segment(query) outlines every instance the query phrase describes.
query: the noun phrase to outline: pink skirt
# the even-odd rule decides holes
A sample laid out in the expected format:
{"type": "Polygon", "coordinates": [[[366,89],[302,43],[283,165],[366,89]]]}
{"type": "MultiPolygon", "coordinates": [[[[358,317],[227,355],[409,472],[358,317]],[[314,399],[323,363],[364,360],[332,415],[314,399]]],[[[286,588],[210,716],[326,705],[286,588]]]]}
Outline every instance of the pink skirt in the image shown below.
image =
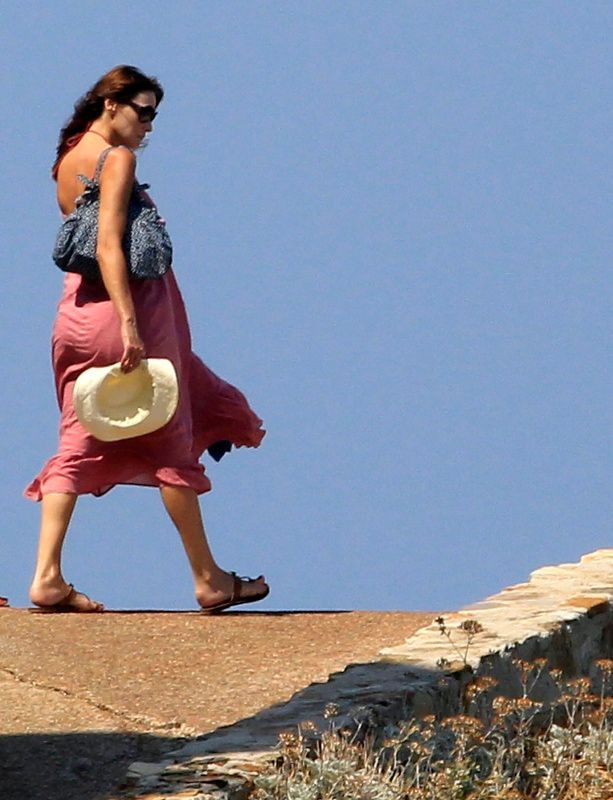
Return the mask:
{"type": "Polygon", "coordinates": [[[209,491],[211,486],[198,459],[208,447],[219,441],[228,441],[237,446],[257,447],[265,434],[261,420],[251,409],[244,395],[236,388],[215,375],[191,350],[191,337],[185,307],[173,273],[171,269],[160,279],[131,282],[131,287],[139,329],[147,357],[163,357],[173,362],[179,381],[179,405],[171,421],[158,431],[135,438],[114,442],[100,442],[86,431],[76,417],[72,400],[74,383],[79,374],[89,367],[104,366],[120,361],[123,351],[118,318],[103,285],[88,283],[75,274],[67,274],[52,335],[52,358],[58,402],[61,412],[59,449],[24,492],[26,498],[39,501],[44,494],[53,492],[102,495],[118,484],[191,487],[199,493],[209,491]]]}

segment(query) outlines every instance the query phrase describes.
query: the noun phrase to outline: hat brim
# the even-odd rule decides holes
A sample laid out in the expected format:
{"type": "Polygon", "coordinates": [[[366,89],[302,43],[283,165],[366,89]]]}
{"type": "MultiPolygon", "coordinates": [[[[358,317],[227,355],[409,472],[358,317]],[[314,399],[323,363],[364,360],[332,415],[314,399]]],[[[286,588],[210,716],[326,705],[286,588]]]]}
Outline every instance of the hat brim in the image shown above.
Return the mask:
{"type": "Polygon", "coordinates": [[[98,440],[109,442],[142,436],[160,429],[170,421],[178,406],[179,392],[176,372],[171,360],[158,358],[142,359],[137,369],[129,373],[122,372],[119,363],[104,367],[92,367],[80,374],[74,385],[73,402],[77,417],[85,429],[98,440]]]}

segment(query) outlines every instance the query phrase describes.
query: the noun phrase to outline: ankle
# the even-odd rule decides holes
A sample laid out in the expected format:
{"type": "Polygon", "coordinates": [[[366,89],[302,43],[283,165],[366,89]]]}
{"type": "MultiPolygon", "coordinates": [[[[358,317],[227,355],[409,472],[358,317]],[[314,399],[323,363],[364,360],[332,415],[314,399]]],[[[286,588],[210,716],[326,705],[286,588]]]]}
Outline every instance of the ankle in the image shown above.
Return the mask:
{"type": "Polygon", "coordinates": [[[204,585],[208,586],[213,585],[223,578],[225,572],[216,566],[212,568],[204,569],[198,572],[192,572],[195,586],[204,585]]]}
{"type": "Polygon", "coordinates": [[[42,569],[38,569],[35,573],[32,582],[33,585],[40,585],[45,586],[56,585],[59,583],[63,582],[63,580],[60,567],[55,566],[51,566],[42,569]]]}

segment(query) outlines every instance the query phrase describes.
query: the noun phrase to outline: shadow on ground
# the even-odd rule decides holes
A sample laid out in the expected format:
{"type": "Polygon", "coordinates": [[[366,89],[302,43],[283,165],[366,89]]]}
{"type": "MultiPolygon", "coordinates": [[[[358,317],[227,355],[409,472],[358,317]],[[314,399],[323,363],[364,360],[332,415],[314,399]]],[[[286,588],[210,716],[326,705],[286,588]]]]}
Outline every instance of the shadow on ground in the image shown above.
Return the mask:
{"type": "MultiPolygon", "coordinates": [[[[248,752],[276,746],[281,730],[294,730],[299,722],[309,721],[322,731],[330,725],[325,716],[326,703],[335,702],[344,713],[357,702],[382,709],[387,720],[404,718],[407,697],[417,676],[408,665],[381,662],[352,664],[328,682],[312,684],[300,690],[288,701],[274,704],[253,715],[199,737],[182,738],[140,733],[112,733],[96,732],[61,734],[25,734],[0,736],[0,800],[108,800],[123,797],[137,798],[148,792],[125,784],[128,767],[135,761],[154,762],[163,760],[170,751],[182,749],[186,761],[208,749],[210,739],[213,751],[248,752]]],[[[171,797],[185,787],[178,785],[162,789],[163,796],[171,797]]],[[[423,671],[418,680],[428,682],[433,676],[423,671]]]]}
{"type": "MultiPolygon", "coordinates": [[[[177,611],[177,625],[168,626],[161,611],[155,626],[137,618],[120,629],[123,638],[118,641],[116,625],[108,625],[107,612],[96,619],[78,619],[86,615],[47,615],[47,619],[19,612],[3,611],[0,616],[8,625],[3,635],[12,648],[6,673],[18,690],[0,699],[0,800],[109,800],[124,796],[122,789],[130,765],[135,761],[160,762],[171,751],[181,750],[182,761],[207,752],[248,752],[276,746],[279,732],[294,728],[299,721],[310,720],[322,729],[328,726],[324,713],[327,702],[337,702],[344,712],[358,702],[394,706],[405,698],[413,675],[407,666],[357,660],[324,682],[310,683],[297,690],[289,701],[266,705],[263,695],[269,681],[283,684],[284,675],[296,686],[301,642],[310,661],[305,679],[314,671],[324,639],[326,658],[341,644],[349,654],[348,633],[368,642],[374,656],[381,643],[398,640],[400,626],[408,625],[410,632],[430,622],[431,613],[388,615],[385,638],[374,615],[351,618],[346,632],[337,622],[345,612],[331,611],[232,612],[213,622],[195,612],[201,619],[194,625],[192,615],[177,611]],[[97,716],[83,720],[66,710],[74,699],[104,711],[110,694],[103,681],[112,669],[117,687],[131,675],[123,666],[146,647],[149,661],[144,664],[133,692],[156,692],[157,665],[178,649],[181,658],[169,661],[171,668],[164,689],[175,694],[173,675],[185,692],[162,719],[176,719],[208,733],[202,737],[179,738],[179,729],[160,727],[148,733],[118,712],[115,730],[96,730],[97,716]],[[210,651],[224,657],[217,659],[221,669],[233,653],[229,648],[242,637],[258,646],[256,660],[251,652],[246,678],[242,663],[223,679],[238,691],[249,680],[261,710],[252,716],[239,716],[236,722],[213,728],[214,723],[204,724],[208,694],[203,705],[203,724],[182,719],[181,708],[192,708],[202,697],[194,697],[189,677],[210,651]],[[20,677],[26,645],[32,647],[32,657],[41,651],[46,654],[45,673],[64,675],[71,667],[71,660],[88,658],[95,667],[96,688],[105,687],[104,696],[85,694],[81,684],[56,687],[36,684],[40,674],[35,670],[20,677]],[[26,699],[27,711],[17,733],[2,733],[3,705],[12,702],[22,702],[22,694],[32,687],[32,700],[26,699]],[[298,639],[292,638],[293,627],[273,626],[259,628],[244,625],[244,617],[277,620],[306,617],[300,625],[298,639]],[[273,657],[263,670],[261,659],[269,656],[271,631],[275,632],[273,657]],[[57,712],[48,691],[66,695],[66,702],[58,703],[57,712]],[[58,732],[23,733],[29,729],[41,731],[43,719],[58,732]],[[320,640],[319,618],[327,620],[320,640]],[[63,642],[72,643],[67,655],[63,642]],[[35,705],[42,698],[45,708],[35,705]]],[[[143,797],[146,793],[131,785],[125,793],[125,797],[143,797]]],[[[174,796],[181,790],[178,784],[164,790],[164,796],[174,796]]],[[[130,696],[122,697],[118,708],[130,708],[130,696]]],[[[232,695],[225,691],[222,700],[229,705],[232,695]]],[[[216,703],[215,694],[210,692],[210,703],[216,703]]],[[[205,693],[209,687],[204,683],[199,689],[205,693]]]]}
{"type": "Polygon", "coordinates": [[[116,795],[117,788],[125,778],[128,766],[135,761],[154,761],[160,759],[164,752],[180,746],[184,740],[157,735],[134,733],[93,733],[0,735],[0,800],[101,800],[116,795]]]}

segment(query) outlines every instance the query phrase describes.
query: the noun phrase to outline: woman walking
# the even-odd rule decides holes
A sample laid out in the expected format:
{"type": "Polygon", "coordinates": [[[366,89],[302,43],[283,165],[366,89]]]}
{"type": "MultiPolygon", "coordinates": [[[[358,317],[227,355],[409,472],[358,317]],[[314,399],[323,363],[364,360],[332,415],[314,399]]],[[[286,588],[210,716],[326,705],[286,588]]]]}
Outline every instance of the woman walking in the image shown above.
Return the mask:
{"type": "Polygon", "coordinates": [[[172,268],[157,278],[135,279],[130,276],[123,242],[131,197],[136,190],[145,205],[153,202],[135,183],[136,152],[151,128],[164,92],[157,80],[130,66],[118,66],[103,76],[76,104],[74,114],[61,132],[53,172],[57,185],[57,200],[64,218],[73,212],[84,189],[78,176],[91,176],[99,188],[99,210],[96,252],[100,279],[91,281],[75,273],[67,273],[52,336],[52,357],[58,401],[61,413],[59,449],[24,492],[27,498],[41,502],[41,525],[36,569],[30,589],[31,601],[45,610],[95,612],[105,608],[66,582],[61,569],[62,546],[78,495],[89,493],[100,496],[119,483],[158,487],[167,512],[179,532],[192,571],[197,602],[204,612],[214,613],[234,605],[261,600],[270,591],[263,577],[241,579],[218,566],[207,543],[197,495],[211,489],[199,458],[208,447],[217,459],[233,445],[257,447],[266,433],[241,392],[212,373],[192,351],[189,324],[172,268]],[[173,417],[160,430],[117,441],[101,441],[87,431],[78,419],[73,401],[74,382],[86,369],[119,363],[124,374],[136,370],[144,357],[169,359],[177,375],[178,405],[173,417]]]}

